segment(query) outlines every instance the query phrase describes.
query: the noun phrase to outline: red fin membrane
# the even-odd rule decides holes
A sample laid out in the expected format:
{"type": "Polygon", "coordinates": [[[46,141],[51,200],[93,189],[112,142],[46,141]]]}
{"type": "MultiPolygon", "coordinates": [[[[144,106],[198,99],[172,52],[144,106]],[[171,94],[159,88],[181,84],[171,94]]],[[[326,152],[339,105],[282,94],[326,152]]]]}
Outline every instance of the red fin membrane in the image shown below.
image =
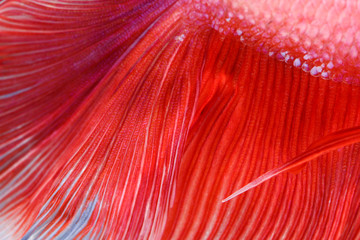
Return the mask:
{"type": "MultiPolygon", "coordinates": [[[[97,1],[11,1],[0,3],[0,239],[277,239],[334,239],[345,236],[355,240],[359,235],[360,190],[358,186],[360,147],[358,140],[360,121],[360,87],[316,78],[273,57],[260,46],[262,38],[252,39],[250,35],[259,31],[250,24],[242,36],[233,19],[225,17],[222,4],[235,1],[193,1],[97,1]],[[308,166],[295,176],[280,175],[225,204],[220,203],[224,197],[269,169],[276,169],[256,182],[269,179],[282,171],[293,170],[304,165],[308,166]],[[321,161],[312,161],[317,156],[321,161]]],[[[355,65],[345,74],[350,75],[359,68],[355,65]]],[[[357,77],[346,82],[356,83],[357,77]]],[[[265,30],[277,30],[266,25],[265,30]]],[[[342,64],[333,67],[340,71],[342,64]]]]}
{"type": "MultiPolygon", "coordinates": [[[[355,208],[360,207],[360,202],[355,195],[359,190],[357,183],[360,172],[359,153],[358,135],[360,122],[360,94],[359,87],[327,81],[314,77],[258,51],[253,47],[245,45],[234,36],[225,36],[215,31],[202,32],[207,43],[201,86],[198,103],[181,163],[175,196],[174,207],[170,209],[163,239],[300,239],[335,238],[343,234],[350,234],[352,221],[356,216],[355,208]],[[298,167],[306,163],[307,167],[297,175],[280,175],[223,205],[222,200],[231,193],[267,170],[283,165],[296,156],[300,157],[298,167]],[[307,161],[317,156],[322,159],[318,161],[307,161]]],[[[293,169],[294,165],[286,170],[293,169]]]]}
{"type": "Polygon", "coordinates": [[[360,142],[360,127],[343,130],[329,135],[311,145],[309,149],[292,160],[287,163],[268,172],[264,174],[259,177],[235,192],[221,202],[226,202],[243,193],[253,188],[274,177],[284,172],[291,171],[295,169],[297,170],[304,167],[306,163],[315,159],[319,156],[326,153],[343,147],[352,144],[360,142]]]}
{"type": "Polygon", "coordinates": [[[171,2],[132,2],[126,3],[97,1],[81,4],[68,4],[40,2],[19,3],[15,1],[2,5],[3,35],[0,45],[3,64],[1,79],[1,132],[0,151],[3,157],[0,163],[0,238],[59,239],[75,238],[118,239],[158,238],[162,231],[167,211],[171,204],[171,198],[181,156],[194,108],[201,68],[201,42],[194,37],[185,39],[180,7],[171,2]],[[15,16],[20,12],[28,15],[29,21],[19,21],[15,16]],[[193,58],[196,53],[200,58],[193,58]]]}
{"type": "Polygon", "coordinates": [[[307,163],[303,163],[305,164],[300,165],[289,170],[288,171],[293,174],[297,174],[301,172],[307,165],[307,163]]]}

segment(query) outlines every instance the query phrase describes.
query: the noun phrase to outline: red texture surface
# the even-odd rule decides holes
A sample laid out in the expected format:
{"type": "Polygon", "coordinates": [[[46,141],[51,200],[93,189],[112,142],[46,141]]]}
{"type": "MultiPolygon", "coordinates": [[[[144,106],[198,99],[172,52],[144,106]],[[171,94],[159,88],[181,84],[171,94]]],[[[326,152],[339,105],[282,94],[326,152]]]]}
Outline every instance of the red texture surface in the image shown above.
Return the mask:
{"type": "Polygon", "coordinates": [[[360,136],[360,88],[357,84],[357,68],[352,65],[346,73],[356,73],[347,84],[319,78],[272,57],[256,43],[244,42],[233,32],[222,32],[199,18],[195,21],[191,13],[197,13],[195,6],[184,1],[61,1],[5,1],[0,8],[0,238],[11,239],[179,239],[355,239],[360,237],[360,136]],[[287,170],[258,186],[248,185],[247,191],[227,202],[221,202],[229,195],[272,169],[280,170],[287,166],[287,170]]]}

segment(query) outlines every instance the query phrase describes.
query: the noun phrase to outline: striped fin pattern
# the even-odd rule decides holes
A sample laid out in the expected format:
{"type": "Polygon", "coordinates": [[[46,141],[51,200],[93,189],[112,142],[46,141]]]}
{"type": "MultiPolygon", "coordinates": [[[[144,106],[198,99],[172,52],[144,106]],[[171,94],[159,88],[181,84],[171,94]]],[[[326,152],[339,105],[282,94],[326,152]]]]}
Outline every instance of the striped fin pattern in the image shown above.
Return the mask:
{"type": "Polygon", "coordinates": [[[203,9],[186,1],[165,0],[95,1],[68,0],[64,1],[37,0],[33,1],[10,0],[0,2],[0,239],[259,239],[356,239],[360,237],[360,145],[359,141],[360,111],[360,87],[318,78],[273,57],[253,44],[245,44],[239,36],[225,33],[208,24],[191,9],[203,9]],[[239,188],[241,194],[235,198],[225,199],[239,188]],[[298,165],[302,168],[295,174],[287,171],[298,165]],[[256,188],[252,181],[258,177],[263,181],[256,188]]]}

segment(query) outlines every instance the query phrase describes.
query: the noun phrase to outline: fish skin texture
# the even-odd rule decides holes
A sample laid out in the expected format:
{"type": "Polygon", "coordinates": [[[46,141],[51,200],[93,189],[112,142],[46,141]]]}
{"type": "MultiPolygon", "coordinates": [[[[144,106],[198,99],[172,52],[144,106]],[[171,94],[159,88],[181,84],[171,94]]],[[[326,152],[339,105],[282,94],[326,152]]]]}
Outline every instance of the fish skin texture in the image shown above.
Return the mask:
{"type": "Polygon", "coordinates": [[[224,34],[235,34],[247,44],[255,45],[262,51],[269,52],[280,60],[311,73],[311,75],[343,82],[360,85],[360,69],[360,0],[310,0],[306,1],[298,0],[291,1],[283,0],[256,0],[252,1],[242,0],[223,0],[203,1],[183,1],[192,6],[189,11],[190,21],[206,23],[224,34]]]}

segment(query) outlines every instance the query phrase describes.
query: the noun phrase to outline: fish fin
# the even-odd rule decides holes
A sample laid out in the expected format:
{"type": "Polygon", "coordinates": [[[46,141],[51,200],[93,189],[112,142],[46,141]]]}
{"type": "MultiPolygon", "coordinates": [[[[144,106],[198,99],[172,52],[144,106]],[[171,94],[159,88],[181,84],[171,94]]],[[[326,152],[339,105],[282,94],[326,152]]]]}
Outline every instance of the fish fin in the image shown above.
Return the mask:
{"type": "Polygon", "coordinates": [[[294,174],[295,174],[295,175],[300,173],[307,165],[307,163],[304,163],[304,164],[297,166],[299,167],[295,167],[292,169],[288,170],[289,173],[294,174]]]}
{"type": "Polygon", "coordinates": [[[81,4],[77,1],[62,3],[51,1],[23,2],[10,1],[1,6],[1,23],[6,30],[0,39],[1,60],[6,64],[0,66],[6,74],[0,74],[0,104],[2,108],[0,114],[0,152],[3,158],[0,162],[0,220],[0,238],[13,234],[9,239],[70,239],[77,238],[118,239],[122,238],[136,239],[152,235],[157,238],[164,220],[163,216],[169,207],[179,164],[194,109],[202,60],[197,50],[201,42],[194,37],[189,38],[186,34],[189,29],[184,27],[181,9],[171,1],[93,1],[81,4]],[[17,20],[18,12],[29,14],[29,21],[17,20]]]}
{"type": "Polygon", "coordinates": [[[284,172],[293,171],[297,171],[302,168],[309,162],[316,159],[317,157],[329,152],[348,145],[360,142],[360,127],[354,127],[352,128],[346,129],[334,132],[324,137],[310,145],[310,146],[306,151],[292,159],[292,160],[278,167],[273,169],[257,178],[235,192],[228,197],[221,201],[226,202],[243,193],[253,188],[274,177],[284,172]]]}

